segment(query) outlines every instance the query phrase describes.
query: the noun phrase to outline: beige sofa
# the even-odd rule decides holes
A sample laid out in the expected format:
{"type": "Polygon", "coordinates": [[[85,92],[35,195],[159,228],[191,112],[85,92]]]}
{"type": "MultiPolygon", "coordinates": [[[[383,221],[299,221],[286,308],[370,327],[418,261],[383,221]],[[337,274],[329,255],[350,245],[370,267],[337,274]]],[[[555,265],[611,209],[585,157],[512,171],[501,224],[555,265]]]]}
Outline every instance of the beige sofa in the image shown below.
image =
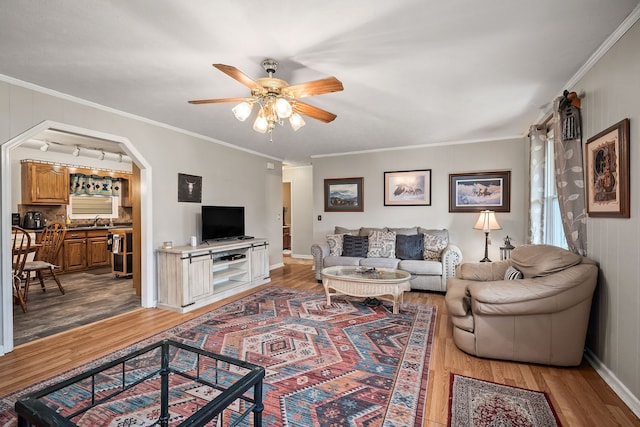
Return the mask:
{"type": "Polygon", "coordinates": [[[578,366],[582,359],[592,299],[598,277],[598,267],[593,261],[557,247],[545,245],[526,245],[514,249],[510,260],[488,263],[466,263],[459,266],[456,277],[449,279],[445,299],[448,312],[453,324],[455,345],[460,349],[470,354],[482,357],[561,366],[578,366]],[[512,280],[504,280],[508,269],[511,276],[521,273],[524,278],[512,280]]]}
{"type": "Polygon", "coordinates": [[[462,262],[462,253],[457,246],[450,244],[447,230],[426,229],[421,227],[395,228],[390,227],[349,229],[341,227],[335,227],[333,235],[327,236],[328,240],[312,244],[311,251],[313,257],[316,280],[322,281],[321,269],[332,266],[363,266],[367,267],[400,269],[408,272],[412,275],[410,281],[412,289],[446,292],[447,279],[454,276],[456,267],[462,262]],[[385,257],[373,256],[346,256],[329,243],[330,237],[348,234],[355,236],[370,236],[375,232],[392,233],[398,236],[416,236],[422,234],[424,238],[424,256],[419,259],[402,259],[393,254],[385,257]]]}

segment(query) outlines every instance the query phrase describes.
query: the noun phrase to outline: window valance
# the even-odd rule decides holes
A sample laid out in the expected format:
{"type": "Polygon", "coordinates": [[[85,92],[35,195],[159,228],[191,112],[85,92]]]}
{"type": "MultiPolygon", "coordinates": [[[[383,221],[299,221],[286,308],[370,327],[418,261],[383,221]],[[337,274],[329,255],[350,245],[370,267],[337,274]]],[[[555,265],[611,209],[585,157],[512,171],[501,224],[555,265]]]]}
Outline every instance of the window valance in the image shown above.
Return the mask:
{"type": "Polygon", "coordinates": [[[70,195],[81,195],[85,194],[92,195],[121,196],[122,179],[108,176],[90,175],[78,173],[70,174],[70,195]]]}

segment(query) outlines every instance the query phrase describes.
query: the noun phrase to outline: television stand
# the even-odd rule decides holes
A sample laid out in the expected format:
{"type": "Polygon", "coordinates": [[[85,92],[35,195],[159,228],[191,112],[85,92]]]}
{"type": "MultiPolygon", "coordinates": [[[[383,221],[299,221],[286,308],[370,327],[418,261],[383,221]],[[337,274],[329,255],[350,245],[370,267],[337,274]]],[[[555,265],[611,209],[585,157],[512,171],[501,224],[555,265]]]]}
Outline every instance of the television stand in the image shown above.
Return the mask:
{"type": "Polygon", "coordinates": [[[269,261],[268,240],[251,238],[246,240],[210,241],[205,245],[173,247],[158,249],[158,307],[184,313],[269,282],[269,261]]]}

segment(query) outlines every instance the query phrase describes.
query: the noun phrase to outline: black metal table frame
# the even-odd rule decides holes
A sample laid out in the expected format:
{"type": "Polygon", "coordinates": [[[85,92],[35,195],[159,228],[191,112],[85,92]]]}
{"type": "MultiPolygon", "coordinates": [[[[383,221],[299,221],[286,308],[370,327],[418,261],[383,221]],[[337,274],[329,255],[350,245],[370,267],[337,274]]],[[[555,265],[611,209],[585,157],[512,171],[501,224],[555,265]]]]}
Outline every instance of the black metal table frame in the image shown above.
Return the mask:
{"type": "Polygon", "coordinates": [[[77,426],[70,419],[109,400],[127,390],[159,374],[161,382],[160,387],[161,400],[160,405],[160,416],[156,424],[167,427],[169,420],[169,374],[175,374],[223,392],[178,425],[181,426],[201,426],[214,418],[238,398],[248,403],[246,409],[232,425],[236,425],[253,412],[255,427],[261,427],[263,406],[262,399],[262,382],[265,375],[264,368],[241,360],[209,352],[167,339],[132,352],[115,360],[21,398],[15,403],[15,410],[18,415],[18,427],[26,427],[32,425],[40,427],[57,426],[77,426]],[[88,378],[91,378],[92,390],[91,403],[73,413],[65,417],[38,399],[88,378]],[[200,356],[228,363],[248,370],[247,374],[227,388],[200,378],[199,365],[200,356]],[[125,384],[125,363],[141,355],[154,350],[161,347],[161,366],[147,375],[129,384],[125,384]],[[95,398],[95,376],[106,370],[119,365],[122,365],[122,384],[118,390],[100,399],[95,398]],[[198,369],[195,376],[171,368],[169,361],[170,347],[174,347],[198,354],[198,369]],[[253,399],[244,394],[253,386],[253,399]]]}

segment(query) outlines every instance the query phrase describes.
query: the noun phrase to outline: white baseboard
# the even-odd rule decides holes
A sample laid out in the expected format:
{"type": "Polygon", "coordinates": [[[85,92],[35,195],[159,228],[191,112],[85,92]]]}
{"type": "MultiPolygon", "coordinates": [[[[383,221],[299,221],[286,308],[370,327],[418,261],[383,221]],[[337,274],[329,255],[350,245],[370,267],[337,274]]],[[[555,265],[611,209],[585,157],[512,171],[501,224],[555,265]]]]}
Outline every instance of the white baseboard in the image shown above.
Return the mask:
{"type": "Polygon", "coordinates": [[[313,257],[312,255],[304,254],[291,254],[291,258],[304,259],[313,259],[313,257]]]}
{"type": "Polygon", "coordinates": [[[634,414],[640,418],[640,399],[633,394],[617,377],[595,354],[588,349],[586,349],[584,354],[585,358],[598,374],[612,389],[625,404],[631,409],[634,414]]]}

